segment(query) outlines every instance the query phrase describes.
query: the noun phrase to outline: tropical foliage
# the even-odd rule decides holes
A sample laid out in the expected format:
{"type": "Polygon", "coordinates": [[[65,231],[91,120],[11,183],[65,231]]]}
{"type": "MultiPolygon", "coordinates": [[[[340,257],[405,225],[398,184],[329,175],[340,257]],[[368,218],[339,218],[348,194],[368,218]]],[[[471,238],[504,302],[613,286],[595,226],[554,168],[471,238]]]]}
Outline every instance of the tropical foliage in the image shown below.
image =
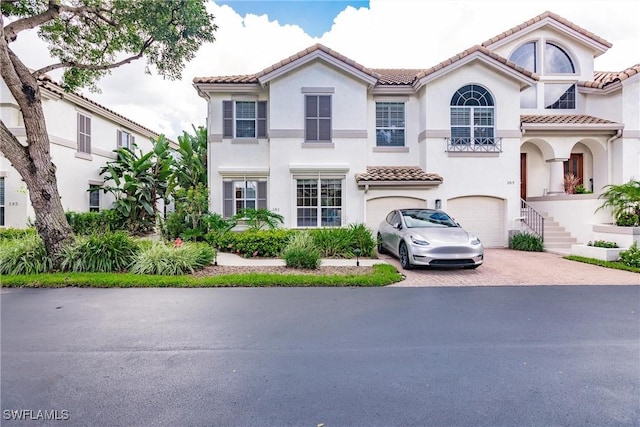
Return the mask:
{"type": "Polygon", "coordinates": [[[610,208],[614,217],[616,225],[625,226],[640,226],[640,181],[636,180],[632,180],[624,184],[616,185],[609,185],[605,187],[605,191],[598,197],[605,201],[598,209],[610,208]]]}

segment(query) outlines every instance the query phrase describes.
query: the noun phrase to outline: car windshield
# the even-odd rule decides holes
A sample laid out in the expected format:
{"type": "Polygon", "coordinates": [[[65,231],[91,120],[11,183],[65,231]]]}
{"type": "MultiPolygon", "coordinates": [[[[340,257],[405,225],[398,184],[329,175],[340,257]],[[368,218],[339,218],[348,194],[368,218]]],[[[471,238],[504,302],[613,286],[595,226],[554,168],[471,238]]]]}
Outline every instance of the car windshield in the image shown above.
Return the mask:
{"type": "Polygon", "coordinates": [[[415,209],[401,210],[407,229],[408,228],[416,228],[439,227],[459,227],[448,215],[443,212],[434,210],[415,209]]]}

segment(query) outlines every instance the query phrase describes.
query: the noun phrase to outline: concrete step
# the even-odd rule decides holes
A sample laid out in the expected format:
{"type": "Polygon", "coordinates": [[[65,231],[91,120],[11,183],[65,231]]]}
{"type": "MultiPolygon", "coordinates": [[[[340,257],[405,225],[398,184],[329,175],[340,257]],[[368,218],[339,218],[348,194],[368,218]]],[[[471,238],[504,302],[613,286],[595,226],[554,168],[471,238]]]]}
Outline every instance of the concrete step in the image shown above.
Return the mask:
{"type": "Polygon", "coordinates": [[[577,239],[573,237],[572,236],[571,238],[569,233],[567,233],[567,236],[549,236],[545,235],[544,242],[546,246],[549,243],[562,243],[569,246],[573,244],[577,243],[577,239]]]}
{"type": "Polygon", "coordinates": [[[544,247],[547,248],[568,248],[570,251],[571,245],[566,243],[567,242],[546,242],[545,240],[544,247]]]}

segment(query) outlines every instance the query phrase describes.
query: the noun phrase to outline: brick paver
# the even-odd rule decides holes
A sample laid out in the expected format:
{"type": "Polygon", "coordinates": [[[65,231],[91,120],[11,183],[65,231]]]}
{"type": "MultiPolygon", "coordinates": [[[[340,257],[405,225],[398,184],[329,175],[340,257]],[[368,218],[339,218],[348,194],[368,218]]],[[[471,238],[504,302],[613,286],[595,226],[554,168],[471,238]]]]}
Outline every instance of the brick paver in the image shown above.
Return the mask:
{"type": "Polygon", "coordinates": [[[379,255],[379,259],[396,266],[406,277],[403,281],[389,286],[400,287],[445,286],[516,286],[539,285],[640,285],[640,274],[619,270],[611,269],[563,259],[561,256],[549,253],[540,253],[516,251],[507,249],[485,249],[485,262],[477,270],[464,270],[460,269],[442,270],[420,268],[413,270],[402,270],[397,259],[387,255],[379,255]]]}

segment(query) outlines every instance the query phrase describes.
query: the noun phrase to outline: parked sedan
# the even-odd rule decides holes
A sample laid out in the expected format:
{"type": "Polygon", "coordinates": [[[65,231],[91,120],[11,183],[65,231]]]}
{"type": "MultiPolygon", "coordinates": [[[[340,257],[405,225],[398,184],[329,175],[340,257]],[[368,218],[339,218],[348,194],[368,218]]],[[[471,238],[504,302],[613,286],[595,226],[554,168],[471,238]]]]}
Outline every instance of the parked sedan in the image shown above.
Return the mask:
{"type": "Polygon", "coordinates": [[[465,230],[443,211],[431,209],[399,209],[391,211],[380,225],[377,236],[379,253],[390,253],[399,258],[401,264],[404,269],[411,269],[414,265],[446,267],[476,268],[482,264],[484,251],[483,246],[478,238],[465,230]]]}

